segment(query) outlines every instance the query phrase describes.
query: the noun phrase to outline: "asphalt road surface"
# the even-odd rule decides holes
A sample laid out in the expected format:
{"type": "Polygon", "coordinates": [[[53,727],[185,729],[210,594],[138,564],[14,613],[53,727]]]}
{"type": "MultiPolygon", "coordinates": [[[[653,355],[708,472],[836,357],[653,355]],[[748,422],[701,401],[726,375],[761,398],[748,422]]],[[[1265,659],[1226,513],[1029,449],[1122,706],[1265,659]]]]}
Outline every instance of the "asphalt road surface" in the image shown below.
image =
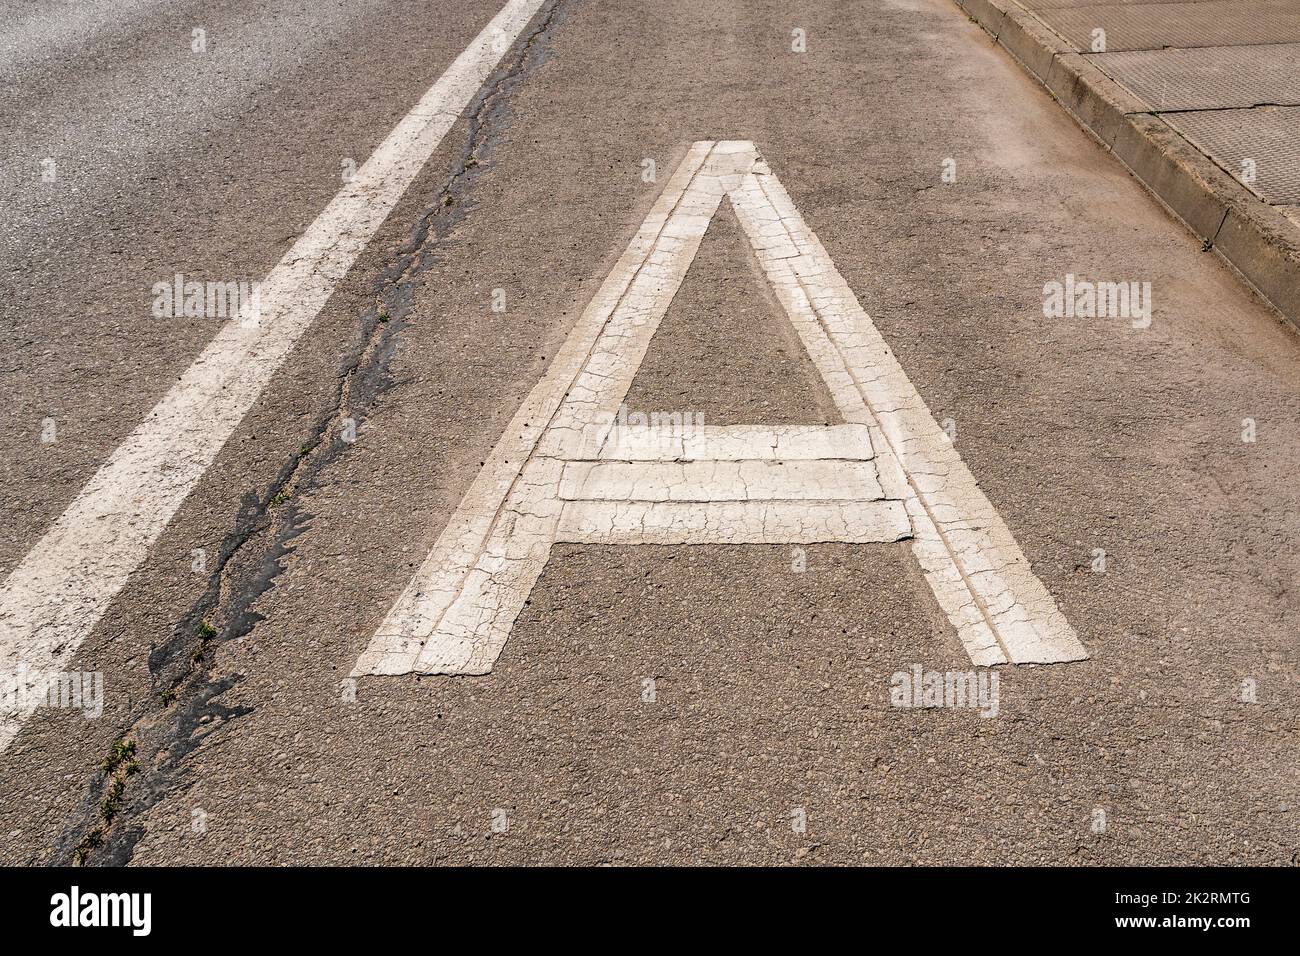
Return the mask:
{"type": "MultiPolygon", "coordinates": [[[[0,249],[3,396],[0,644],[6,664],[102,678],[102,705],[19,707],[0,755],[0,861],[19,864],[472,863],[1288,864],[1298,860],[1300,339],[948,0],[633,2],[625,0],[230,0],[29,4],[0,2],[0,249]],[[545,534],[535,582],[500,587],[505,642],[466,668],[364,667],[372,642],[521,424],[540,428],[581,390],[561,387],[539,421],[516,420],[568,359],[660,207],[679,219],[641,269],[686,270],[635,308],[658,329],[625,369],[624,410],[693,415],[720,441],[743,425],[820,436],[853,419],[771,276],[822,251],[843,284],[802,286],[819,310],[864,310],[856,329],[884,340],[864,367],[843,338],[847,372],[868,394],[887,352],[924,404],[915,418],[868,398],[870,461],[826,453],[798,474],[879,475],[883,492],[844,497],[865,515],[903,515],[903,531],[852,537],[809,520],[794,534],[729,519],[696,541],[632,544],[545,534]],[[1018,549],[1030,622],[1051,621],[1053,653],[1035,658],[1003,627],[984,662],[921,556],[934,500],[928,461],[956,483],[958,532],[1018,549]],[[180,281],[262,283],[271,324],[306,315],[279,360],[240,350],[236,317],[158,313],[161,292],[180,281]],[[199,459],[192,482],[149,513],[144,470],[108,487],[96,475],[148,420],[199,459]],[[1149,283],[1151,315],[1046,315],[1044,286],[1074,280],[1149,283]],[[754,241],[735,191],[694,217],[690,197],[760,181],[789,229],[801,256],[774,260],[754,241]],[[897,673],[997,675],[985,706],[900,706],[897,673]],[[153,413],[225,334],[236,343],[211,361],[267,375],[227,379],[181,423],[153,413]],[[315,307],[308,286],[274,284],[321,236],[331,275],[315,307]],[[342,255],[360,213],[334,198],[349,191],[393,208],[342,255]],[[16,582],[29,568],[69,612],[52,624],[16,582]],[[709,172],[735,142],[754,144],[744,169],[709,172]],[[413,121],[423,130],[399,156],[389,135],[413,121]],[[905,490],[890,492],[887,472],[899,460],[905,490]]],[[[721,515],[715,474],[679,514],[721,515]]],[[[501,492],[485,514],[536,518],[501,492]]],[[[522,483],[550,460],[524,450],[522,483]]],[[[955,587],[983,587],[960,557],[955,587]]],[[[974,629],[1000,612],[980,597],[974,629]]]]}

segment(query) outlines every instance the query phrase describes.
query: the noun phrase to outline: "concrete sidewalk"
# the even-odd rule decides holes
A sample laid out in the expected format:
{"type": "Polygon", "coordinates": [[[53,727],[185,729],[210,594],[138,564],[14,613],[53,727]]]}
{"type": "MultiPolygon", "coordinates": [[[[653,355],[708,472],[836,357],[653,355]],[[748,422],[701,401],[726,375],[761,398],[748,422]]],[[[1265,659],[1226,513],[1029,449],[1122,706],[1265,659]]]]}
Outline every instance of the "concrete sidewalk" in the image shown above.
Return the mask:
{"type": "Polygon", "coordinates": [[[1211,248],[1215,249],[1294,324],[1300,325],[1300,0],[1200,0],[1196,2],[1117,2],[1091,5],[1087,0],[954,0],[1039,79],[1211,248]]]}

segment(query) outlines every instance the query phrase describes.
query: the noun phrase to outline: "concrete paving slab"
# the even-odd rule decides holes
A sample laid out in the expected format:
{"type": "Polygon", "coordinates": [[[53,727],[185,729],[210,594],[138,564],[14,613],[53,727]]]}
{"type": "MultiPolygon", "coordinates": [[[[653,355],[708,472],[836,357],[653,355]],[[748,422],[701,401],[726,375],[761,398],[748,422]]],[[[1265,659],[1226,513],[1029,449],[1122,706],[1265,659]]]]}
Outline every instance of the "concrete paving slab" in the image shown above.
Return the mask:
{"type": "Polygon", "coordinates": [[[1170,47],[1197,47],[1300,42],[1300,6],[1280,0],[1203,0],[1203,2],[1114,5],[1045,9],[1038,16],[1075,46],[1081,52],[1109,52],[1170,47]],[[1093,30],[1105,31],[1105,49],[1095,49],[1093,30]]]}
{"type": "Polygon", "coordinates": [[[1176,48],[1089,54],[1089,58],[1105,72],[1159,111],[1237,108],[1247,108],[1261,104],[1300,105],[1300,43],[1218,47],[1176,48]]]}
{"type": "Polygon", "coordinates": [[[1165,115],[1165,120],[1266,201],[1275,204],[1300,204],[1300,107],[1242,109],[1194,111],[1165,115]]]}

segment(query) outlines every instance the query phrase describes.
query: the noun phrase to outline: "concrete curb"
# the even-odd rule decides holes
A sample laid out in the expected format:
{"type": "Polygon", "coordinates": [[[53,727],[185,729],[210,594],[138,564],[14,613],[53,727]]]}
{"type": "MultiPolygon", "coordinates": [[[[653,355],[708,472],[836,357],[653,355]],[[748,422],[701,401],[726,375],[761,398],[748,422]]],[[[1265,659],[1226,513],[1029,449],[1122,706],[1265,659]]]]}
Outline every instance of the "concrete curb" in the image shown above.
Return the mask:
{"type": "Polygon", "coordinates": [[[1087,129],[1116,155],[1130,171],[1210,248],[1214,249],[1293,325],[1300,329],[1300,228],[1245,187],[1189,143],[1146,104],[1112,80],[1042,22],[1011,0],[952,0],[1022,64],[1087,129]]]}

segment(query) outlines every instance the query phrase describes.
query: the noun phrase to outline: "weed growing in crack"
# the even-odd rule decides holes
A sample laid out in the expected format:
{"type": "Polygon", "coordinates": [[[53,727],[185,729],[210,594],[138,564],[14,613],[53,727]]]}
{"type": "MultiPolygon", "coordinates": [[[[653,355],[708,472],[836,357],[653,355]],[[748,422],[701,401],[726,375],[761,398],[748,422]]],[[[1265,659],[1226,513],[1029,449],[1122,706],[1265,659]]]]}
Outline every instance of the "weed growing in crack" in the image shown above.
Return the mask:
{"type": "Polygon", "coordinates": [[[203,620],[196,629],[195,635],[197,642],[191,654],[190,661],[191,667],[197,666],[202,659],[212,638],[216,637],[218,632],[210,622],[203,620]]]}
{"type": "Polygon", "coordinates": [[[86,834],[74,850],[74,860],[77,866],[82,866],[92,850],[103,844],[103,830],[96,828],[86,834]]]}
{"type": "Polygon", "coordinates": [[[135,763],[136,742],[132,740],[119,740],[112,747],[109,754],[102,762],[102,768],[106,774],[113,774],[119,767],[129,763],[135,763]]]}
{"type": "Polygon", "coordinates": [[[108,754],[101,763],[106,779],[110,781],[104,797],[99,806],[99,812],[103,825],[88,832],[75,847],[73,855],[76,865],[82,866],[92,851],[103,843],[105,829],[110,826],[122,808],[126,787],[126,778],[140,772],[136,740],[120,739],[113,744],[108,754]]]}
{"type": "Polygon", "coordinates": [[[101,816],[106,824],[110,824],[121,808],[122,798],[125,791],[125,780],[115,777],[110,787],[107,795],[100,805],[101,816]]]}

